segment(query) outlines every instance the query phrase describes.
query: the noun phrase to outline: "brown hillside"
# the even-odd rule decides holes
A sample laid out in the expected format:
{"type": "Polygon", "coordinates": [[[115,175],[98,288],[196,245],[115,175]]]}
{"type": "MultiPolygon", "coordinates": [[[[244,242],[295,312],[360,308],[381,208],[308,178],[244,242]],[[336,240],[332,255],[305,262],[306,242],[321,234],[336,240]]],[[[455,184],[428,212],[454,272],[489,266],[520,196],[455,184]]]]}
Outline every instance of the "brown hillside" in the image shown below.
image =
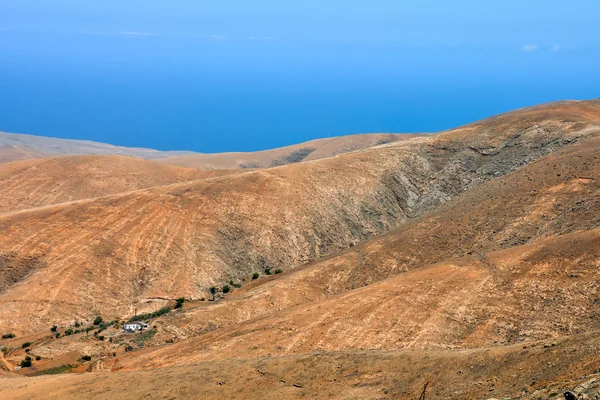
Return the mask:
{"type": "Polygon", "coordinates": [[[252,272],[269,268],[290,270],[374,236],[394,229],[407,221],[473,187],[498,175],[503,175],[550,152],[595,132],[600,118],[600,105],[596,102],[550,105],[539,109],[543,114],[554,108],[561,110],[559,119],[532,121],[529,109],[523,121],[518,113],[507,115],[500,120],[511,128],[497,132],[494,128],[499,122],[480,125],[480,135],[466,138],[461,145],[453,138],[465,134],[461,130],[312,162],[119,195],[81,203],[25,212],[0,218],[0,251],[15,278],[3,280],[14,283],[0,294],[0,322],[9,329],[19,332],[44,328],[53,322],[65,323],[76,318],[86,319],[99,312],[108,317],[127,317],[135,309],[156,309],[168,299],[184,296],[191,298],[208,297],[207,287],[221,285],[232,279],[248,279],[252,272]]]}
{"type": "Polygon", "coordinates": [[[240,152],[209,154],[196,154],[183,156],[171,157],[160,160],[162,163],[192,168],[209,169],[265,168],[331,157],[336,155],[364,149],[371,147],[416,138],[424,135],[404,134],[359,134],[315,140],[295,145],[269,150],[245,153],[240,152]]]}
{"type": "Polygon", "coordinates": [[[42,356],[33,366],[0,378],[0,392],[10,398],[113,398],[125,388],[141,398],[315,398],[416,399],[429,381],[427,399],[557,398],[567,389],[593,396],[600,390],[598,369],[600,342],[600,280],[598,258],[600,251],[600,162],[600,101],[556,103],[513,112],[446,132],[304,163],[154,187],[0,215],[0,327],[18,337],[0,341],[8,350],[0,359],[0,366],[12,370],[26,354],[21,343],[31,341],[30,354],[42,356]],[[188,298],[183,309],[150,320],[149,330],[134,334],[121,333],[122,323],[106,327],[101,336],[80,332],[67,337],[65,329],[77,319],[85,326],[99,313],[107,320],[154,310],[180,296],[188,298]],[[14,378],[77,362],[71,372],[96,371],[90,374],[14,378]],[[209,303],[208,287],[226,285],[230,280],[243,285],[209,303]],[[53,340],[48,329],[55,322],[63,337],[53,340]],[[264,277],[264,268],[283,269],[285,273],[264,277]],[[263,274],[258,280],[249,278],[254,271],[263,274]],[[92,361],[81,361],[82,354],[92,355],[92,361]]]}
{"type": "MultiPolygon", "coordinates": [[[[505,177],[485,183],[432,212],[403,226],[399,230],[369,241],[341,254],[257,286],[238,291],[218,304],[170,316],[163,330],[167,337],[203,336],[141,356],[149,363],[145,367],[213,358],[231,358],[236,353],[254,356],[344,350],[356,348],[389,349],[408,347],[480,347],[560,337],[600,328],[594,317],[599,312],[597,256],[600,252],[600,221],[596,213],[600,191],[600,164],[595,162],[600,138],[594,137],[544,158],[505,177]],[[581,169],[587,172],[585,179],[576,175],[581,169]],[[207,334],[216,327],[232,327],[207,334]],[[508,191],[507,187],[520,189],[508,191]]],[[[143,366],[139,359],[133,359],[128,367],[143,366]]]]}
{"type": "Polygon", "coordinates": [[[118,156],[68,156],[35,160],[31,160],[9,163],[0,165],[0,186],[4,187],[0,195],[0,213],[3,213],[84,199],[101,197],[156,186],[160,186],[221,175],[220,171],[203,171],[169,166],[130,157],[118,156]]]}

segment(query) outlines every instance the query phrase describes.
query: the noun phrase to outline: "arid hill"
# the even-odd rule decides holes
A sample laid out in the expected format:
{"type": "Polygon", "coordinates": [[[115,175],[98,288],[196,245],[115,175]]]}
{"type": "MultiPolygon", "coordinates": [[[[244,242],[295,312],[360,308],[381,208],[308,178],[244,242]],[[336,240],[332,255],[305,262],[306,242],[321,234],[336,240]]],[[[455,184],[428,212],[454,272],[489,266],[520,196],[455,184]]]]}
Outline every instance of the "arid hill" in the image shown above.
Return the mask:
{"type": "Polygon", "coordinates": [[[218,176],[227,173],[223,171],[203,171],[160,164],[136,158],[121,156],[65,156],[0,164],[0,186],[4,188],[0,194],[0,214],[15,211],[86,199],[92,199],[140,189],[218,176]]]}
{"type": "Polygon", "coordinates": [[[53,156],[50,154],[44,153],[33,150],[26,148],[22,148],[18,146],[12,145],[7,146],[0,146],[0,164],[5,163],[22,160],[44,158],[53,156]]]}
{"type": "Polygon", "coordinates": [[[3,342],[12,349],[2,363],[12,368],[25,355],[22,342],[32,341],[31,353],[43,357],[37,367],[18,372],[25,375],[78,362],[72,371],[95,370],[92,374],[50,377],[0,379],[0,389],[13,398],[110,398],[134,380],[134,392],[141,397],[312,398],[416,399],[429,381],[428,398],[552,398],[569,389],[595,395],[600,344],[598,255],[600,251],[599,193],[600,101],[556,103],[512,112],[453,130],[314,161],[161,186],[2,215],[0,221],[0,327],[18,336],[3,342]],[[63,330],[76,320],[90,322],[96,317],[127,319],[136,312],[154,311],[182,296],[188,300],[184,308],[151,320],[148,332],[129,336],[118,333],[117,322],[101,338],[83,333],[57,339],[46,339],[54,322],[63,330]],[[206,302],[210,286],[218,287],[215,302],[206,302]],[[76,360],[81,353],[94,355],[89,363],[76,360]]]}
{"type": "Polygon", "coordinates": [[[119,155],[150,159],[191,154],[194,152],[178,151],[159,151],[151,149],[124,147],[90,141],[53,138],[23,134],[17,134],[0,132],[0,163],[24,159],[40,158],[40,156],[51,157],[66,155],[119,155]],[[14,153],[19,151],[20,157],[16,158],[14,157],[3,156],[3,152],[9,152],[14,153]]]}
{"type": "Polygon", "coordinates": [[[347,136],[319,139],[295,145],[269,150],[253,152],[240,152],[209,154],[197,154],[165,158],[159,161],[167,164],[200,169],[251,169],[273,167],[305,161],[316,160],[380,145],[411,139],[423,135],[407,134],[358,134],[347,136]]]}
{"type": "Polygon", "coordinates": [[[0,295],[0,322],[9,329],[19,332],[38,329],[100,312],[110,318],[130,316],[135,309],[156,308],[168,300],[182,296],[193,299],[208,297],[208,288],[248,277],[267,268],[291,270],[370,238],[390,231],[472,187],[532,162],[546,154],[597,132],[600,119],[600,103],[588,102],[556,104],[506,115],[480,124],[430,137],[423,137],[336,157],[236,175],[178,184],[29,211],[0,217],[0,254],[7,260],[12,282],[0,295]],[[538,114],[551,114],[548,109],[556,109],[557,119],[546,117],[540,123],[538,114]]]}
{"type": "Polygon", "coordinates": [[[73,155],[119,155],[154,160],[170,165],[207,170],[238,169],[253,169],[271,167],[324,158],[388,143],[410,139],[421,135],[407,134],[360,134],[315,140],[295,145],[270,150],[244,153],[226,153],[204,154],[188,151],[159,151],[151,149],[122,147],[90,141],[62,139],[22,134],[13,134],[0,132],[0,163],[31,159],[73,155]]]}

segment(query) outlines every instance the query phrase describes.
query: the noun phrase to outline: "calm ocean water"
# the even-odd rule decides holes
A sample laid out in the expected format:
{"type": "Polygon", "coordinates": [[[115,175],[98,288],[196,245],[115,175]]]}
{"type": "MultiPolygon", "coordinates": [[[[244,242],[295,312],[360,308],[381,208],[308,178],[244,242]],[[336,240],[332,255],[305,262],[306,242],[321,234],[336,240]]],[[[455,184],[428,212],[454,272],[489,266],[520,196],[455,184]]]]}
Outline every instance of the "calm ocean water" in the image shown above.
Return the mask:
{"type": "Polygon", "coordinates": [[[413,77],[392,74],[338,77],[334,74],[283,74],[275,76],[255,74],[202,74],[114,73],[61,69],[48,70],[37,66],[21,69],[0,67],[0,130],[65,138],[86,139],[127,146],[139,146],[167,150],[191,150],[203,152],[251,151],[287,145],[317,138],[367,132],[431,132],[453,127],[516,108],[559,99],[598,97],[595,85],[585,80],[568,79],[559,84],[546,78],[527,80],[470,76],[430,79],[425,76],[413,77]]]}

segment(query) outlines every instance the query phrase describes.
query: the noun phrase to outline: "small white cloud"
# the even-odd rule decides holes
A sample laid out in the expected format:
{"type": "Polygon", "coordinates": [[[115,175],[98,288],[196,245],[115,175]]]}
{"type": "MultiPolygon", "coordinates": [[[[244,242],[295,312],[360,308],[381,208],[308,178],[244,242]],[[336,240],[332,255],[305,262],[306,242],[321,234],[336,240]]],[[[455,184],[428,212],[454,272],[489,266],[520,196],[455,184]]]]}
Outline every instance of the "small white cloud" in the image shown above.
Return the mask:
{"type": "Polygon", "coordinates": [[[562,46],[556,44],[552,46],[550,51],[553,53],[559,52],[561,50],[562,46]]]}
{"type": "Polygon", "coordinates": [[[537,51],[540,49],[540,46],[536,44],[526,44],[521,47],[521,51],[525,53],[529,53],[537,51]]]}
{"type": "Polygon", "coordinates": [[[210,35],[209,38],[215,40],[226,40],[227,38],[226,36],[216,35],[210,35]]]}
{"type": "Polygon", "coordinates": [[[266,41],[271,40],[273,39],[269,36],[251,36],[247,39],[251,40],[262,41],[266,41]]]}
{"type": "Polygon", "coordinates": [[[123,31],[118,33],[118,35],[141,36],[155,36],[155,34],[145,32],[129,31],[123,31]]]}

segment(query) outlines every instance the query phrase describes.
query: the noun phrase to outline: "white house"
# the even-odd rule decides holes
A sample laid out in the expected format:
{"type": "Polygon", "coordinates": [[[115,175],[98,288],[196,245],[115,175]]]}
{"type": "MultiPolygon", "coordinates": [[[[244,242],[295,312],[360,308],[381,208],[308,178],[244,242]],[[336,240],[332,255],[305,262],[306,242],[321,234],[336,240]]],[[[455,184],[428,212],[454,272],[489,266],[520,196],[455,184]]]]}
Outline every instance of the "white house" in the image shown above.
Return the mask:
{"type": "Polygon", "coordinates": [[[126,323],[124,326],[124,331],[130,332],[134,332],[138,330],[142,330],[142,325],[138,322],[134,322],[130,323],[126,323]]]}

